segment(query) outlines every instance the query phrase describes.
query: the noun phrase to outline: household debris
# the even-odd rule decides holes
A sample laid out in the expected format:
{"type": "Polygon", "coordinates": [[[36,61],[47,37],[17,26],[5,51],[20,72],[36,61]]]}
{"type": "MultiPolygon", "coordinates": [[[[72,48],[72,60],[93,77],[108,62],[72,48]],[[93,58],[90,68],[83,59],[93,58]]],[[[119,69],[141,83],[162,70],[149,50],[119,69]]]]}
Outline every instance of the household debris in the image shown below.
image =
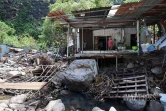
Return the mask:
{"type": "MultiPolygon", "coordinates": [[[[163,57],[161,56],[157,58],[155,57],[160,55],[155,53],[154,52],[135,60],[128,60],[124,65],[120,67],[116,70],[112,68],[105,68],[102,72],[98,74],[98,67],[96,61],[92,59],[82,59],[73,61],[68,67],[68,61],[64,61],[60,59],[56,62],[54,61],[54,57],[47,54],[33,53],[30,52],[26,53],[22,50],[12,49],[13,52],[10,52],[6,54],[1,58],[2,62],[0,62],[0,93],[3,95],[17,95],[20,99],[22,94],[28,95],[23,99],[23,102],[15,103],[17,102],[10,102],[17,100],[17,96],[12,97],[11,99],[7,100],[0,101],[0,110],[19,110],[24,111],[55,110],[68,111],[68,109],[75,111],[75,110],[84,111],[84,108],[78,105],[69,107],[71,108],[65,107],[65,103],[62,103],[60,96],[74,94],[73,90],[74,91],[78,91],[83,94],[85,90],[87,96],[101,102],[108,98],[122,98],[125,103],[132,109],[136,110],[138,108],[142,109],[147,104],[146,100],[159,100],[160,97],[159,92],[157,93],[153,90],[157,88],[164,93],[166,90],[166,78],[165,67],[162,68],[162,72],[159,74],[155,74],[151,70],[156,67],[160,68],[163,57]],[[52,107],[55,103],[60,104],[59,107],[52,107]],[[54,104],[49,106],[49,102],[54,104]],[[142,100],[144,102],[139,102],[138,100],[142,100]],[[88,71],[86,74],[84,70],[88,71]],[[132,62],[132,68],[129,64],[131,65],[132,62]]],[[[109,107],[111,111],[115,109],[109,107]]]]}

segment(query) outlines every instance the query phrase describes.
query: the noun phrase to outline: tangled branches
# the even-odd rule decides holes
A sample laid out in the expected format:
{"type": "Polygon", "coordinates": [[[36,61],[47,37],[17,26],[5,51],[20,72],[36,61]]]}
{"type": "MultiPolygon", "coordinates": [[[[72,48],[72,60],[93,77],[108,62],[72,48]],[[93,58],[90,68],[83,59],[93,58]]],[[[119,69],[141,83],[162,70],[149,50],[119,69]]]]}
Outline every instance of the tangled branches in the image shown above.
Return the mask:
{"type": "Polygon", "coordinates": [[[115,84],[113,80],[113,74],[111,79],[110,77],[104,75],[104,73],[99,75],[95,78],[95,81],[90,87],[87,93],[89,97],[94,99],[94,100],[103,102],[104,100],[103,96],[108,96],[110,91],[111,91],[113,86],[115,86],[115,84]]]}

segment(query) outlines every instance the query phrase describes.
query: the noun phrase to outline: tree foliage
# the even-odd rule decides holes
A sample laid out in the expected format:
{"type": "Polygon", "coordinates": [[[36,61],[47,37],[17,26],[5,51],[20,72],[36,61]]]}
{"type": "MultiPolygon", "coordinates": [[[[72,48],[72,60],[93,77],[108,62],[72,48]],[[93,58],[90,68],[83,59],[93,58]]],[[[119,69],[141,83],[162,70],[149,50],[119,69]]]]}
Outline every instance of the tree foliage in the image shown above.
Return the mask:
{"type": "MultiPolygon", "coordinates": [[[[50,12],[58,10],[62,10],[67,14],[71,14],[72,11],[79,10],[83,10],[93,8],[104,7],[113,5],[111,4],[113,3],[109,0],[57,0],[56,3],[50,5],[50,12]]],[[[66,43],[63,41],[67,41],[65,40],[64,31],[64,27],[60,27],[58,23],[59,22],[53,21],[50,19],[45,19],[44,23],[43,24],[43,30],[41,36],[40,34],[41,42],[43,43],[50,47],[51,46],[56,46],[56,48],[58,44],[66,43]],[[58,39],[61,38],[63,39],[58,39]]]]}
{"type": "Polygon", "coordinates": [[[46,19],[43,25],[43,28],[42,35],[39,36],[40,40],[45,43],[44,44],[45,46],[45,44],[49,47],[50,47],[54,46],[59,47],[58,45],[61,45],[59,44],[64,45],[61,43],[63,39],[63,42],[66,41],[65,38],[65,34],[63,32],[63,26],[62,28],[59,24],[59,22],[55,21],[50,20],[52,19],[46,19]]]}
{"type": "Polygon", "coordinates": [[[78,1],[70,0],[57,0],[56,3],[50,5],[50,12],[53,11],[58,10],[62,10],[66,12],[67,13],[71,13],[71,11],[80,10],[88,9],[93,8],[103,7],[110,6],[113,4],[110,0],[76,0],[78,1]]]}
{"type": "Polygon", "coordinates": [[[3,40],[9,37],[14,35],[15,31],[14,29],[10,27],[6,24],[5,23],[0,21],[0,43],[1,43],[5,42],[3,40]]]}
{"type": "Polygon", "coordinates": [[[141,0],[126,0],[125,3],[135,2],[139,2],[141,0]]]}
{"type": "Polygon", "coordinates": [[[19,36],[18,37],[15,33],[15,29],[12,28],[3,22],[0,21],[0,44],[7,44],[12,46],[19,47],[28,46],[31,50],[32,48],[35,49],[33,48],[37,49],[38,48],[36,40],[31,36],[28,34],[23,34],[19,36]]]}

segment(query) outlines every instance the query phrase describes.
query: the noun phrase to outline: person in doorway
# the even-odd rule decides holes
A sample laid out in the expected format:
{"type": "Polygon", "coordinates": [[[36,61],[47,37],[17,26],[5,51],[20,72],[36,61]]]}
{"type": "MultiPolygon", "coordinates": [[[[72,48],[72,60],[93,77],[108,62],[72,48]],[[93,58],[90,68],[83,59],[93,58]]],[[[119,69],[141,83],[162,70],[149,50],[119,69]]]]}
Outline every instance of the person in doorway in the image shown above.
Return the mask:
{"type": "Polygon", "coordinates": [[[112,50],[113,44],[113,42],[112,37],[109,37],[108,42],[108,49],[111,50],[112,50]]]}

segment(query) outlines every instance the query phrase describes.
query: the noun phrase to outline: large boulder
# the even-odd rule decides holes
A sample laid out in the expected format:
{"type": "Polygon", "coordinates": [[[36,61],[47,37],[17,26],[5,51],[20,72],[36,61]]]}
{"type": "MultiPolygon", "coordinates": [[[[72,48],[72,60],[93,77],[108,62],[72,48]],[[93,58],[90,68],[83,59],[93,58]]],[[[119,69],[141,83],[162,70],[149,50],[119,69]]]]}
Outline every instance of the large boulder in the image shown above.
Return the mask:
{"type": "Polygon", "coordinates": [[[146,104],[146,100],[142,99],[132,99],[130,100],[131,99],[125,101],[125,102],[127,106],[131,109],[135,111],[139,111],[145,108],[146,104]]]}
{"type": "Polygon", "coordinates": [[[84,91],[88,88],[90,84],[94,79],[98,73],[98,67],[96,61],[93,59],[81,59],[79,60],[75,60],[71,63],[67,69],[62,72],[61,71],[58,75],[57,73],[58,78],[60,78],[63,84],[64,83],[67,87],[68,88],[73,91],[84,91]]]}
{"type": "Polygon", "coordinates": [[[149,103],[149,104],[146,109],[146,111],[164,111],[164,106],[157,101],[153,100],[152,99],[149,103]]]}

